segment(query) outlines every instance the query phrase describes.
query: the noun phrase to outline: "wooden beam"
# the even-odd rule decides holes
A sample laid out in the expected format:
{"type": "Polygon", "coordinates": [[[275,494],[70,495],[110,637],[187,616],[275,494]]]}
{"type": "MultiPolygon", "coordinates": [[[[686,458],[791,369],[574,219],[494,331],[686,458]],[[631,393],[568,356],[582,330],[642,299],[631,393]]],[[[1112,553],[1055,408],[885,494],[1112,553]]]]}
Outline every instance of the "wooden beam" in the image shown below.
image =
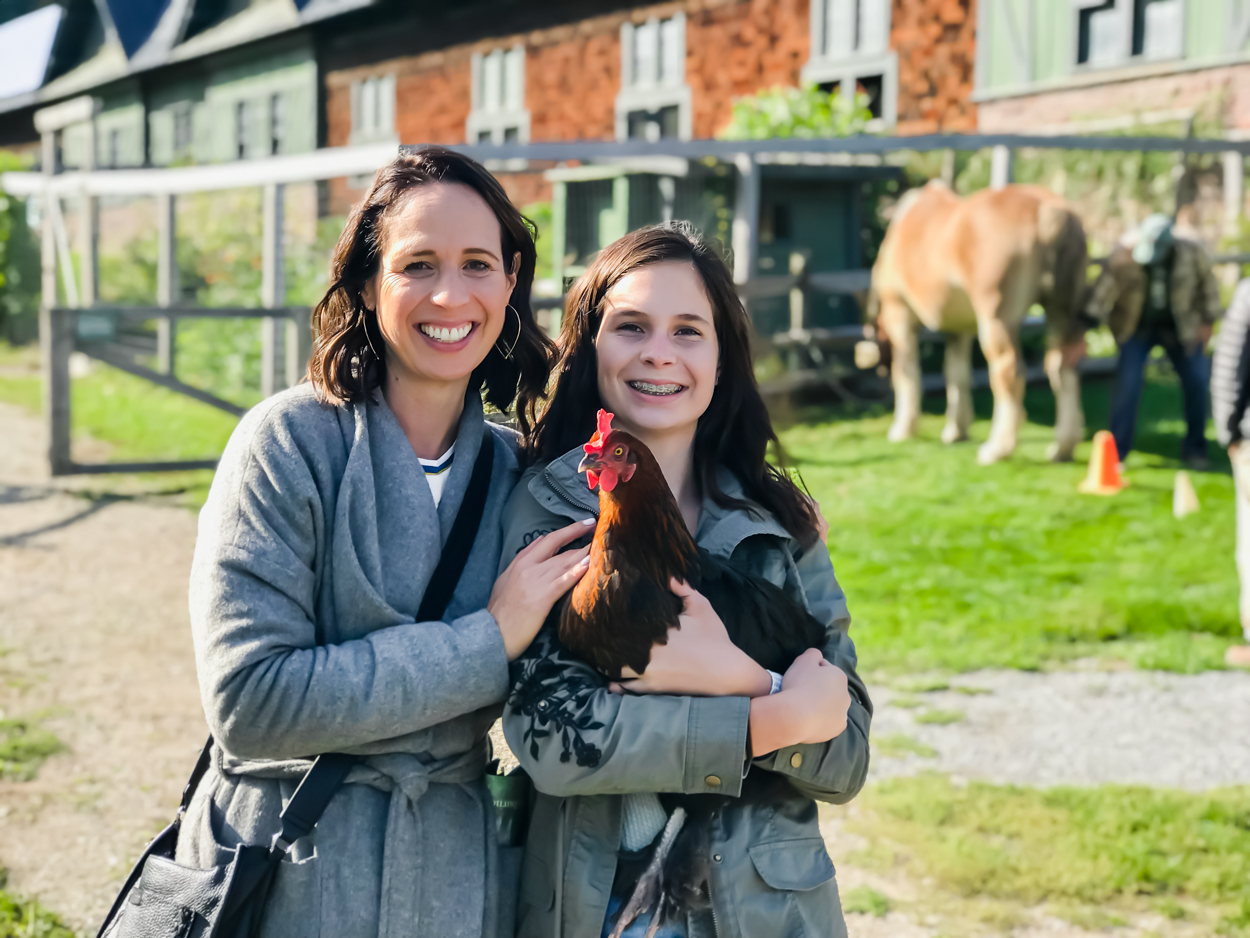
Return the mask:
{"type": "MultiPolygon", "coordinates": [[[[158,238],[157,302],[160,307],[171,308],[179,297],[179,277],[176,253],[176,197],[171,194],[157,195],[158,238]]],[[[173,317],[163,316],[157,320],[158,349],[157,354],[159,372],[173,376],[176,368],[176,321],[173,317]]]]}
{"type": "MultiPolygon", "coordinates": [[[[283,242],[283,208],[284,186],[275,182],[265,186],[263,192],[262,276],[261,297],[262,305],[268,308],[281,306],[285,297],[283,242]]],[[[278,365],[285,360],[282,348],[286,330],[279,329],[275,317],[264,317],[261,324],[262,336],[261,391],[263,397],[269,397],[284,386],[278,365]]]]}
{"type": "Polygon", "coordinates": [[[85,343],[80,348],[84,353],[113,367],[224,411],[236,417],[242,416],[247,409],[201,389],[181,382],[171,376],[160,373],[136,364],[124,355],[112,352],[107,344],[85,343]]]}
{"type": "Polygon", "coordinates": [[[219,459],[167,461],[119,463],[70,463],[54,474],[62,476],[69,475],[127,473],[136,473],[216,469],[219,459]]]}

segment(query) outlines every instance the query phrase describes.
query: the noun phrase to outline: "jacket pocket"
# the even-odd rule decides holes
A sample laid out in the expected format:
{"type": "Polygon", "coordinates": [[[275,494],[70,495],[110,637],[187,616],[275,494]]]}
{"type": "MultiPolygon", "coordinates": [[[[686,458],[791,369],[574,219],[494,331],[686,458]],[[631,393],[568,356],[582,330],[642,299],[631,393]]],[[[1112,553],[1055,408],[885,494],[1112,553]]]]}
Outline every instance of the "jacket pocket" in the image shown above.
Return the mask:
{"type": "Polygon", "coordinates": [[[763,881],[770,887],[777,890],[802,891],[813,889],[832,880],[835,874],[834,867],[821,838],[812,837],[755,845],[749,848],[749,855],[756,870],[763,881]]]}
{"type": "Polygon", "coordinates": [[[545,912],[549,912],[554,908],[555,894],[554,878],[547,863],[530,853],[524,857],[520,880],[520,902],[545,912]]]}

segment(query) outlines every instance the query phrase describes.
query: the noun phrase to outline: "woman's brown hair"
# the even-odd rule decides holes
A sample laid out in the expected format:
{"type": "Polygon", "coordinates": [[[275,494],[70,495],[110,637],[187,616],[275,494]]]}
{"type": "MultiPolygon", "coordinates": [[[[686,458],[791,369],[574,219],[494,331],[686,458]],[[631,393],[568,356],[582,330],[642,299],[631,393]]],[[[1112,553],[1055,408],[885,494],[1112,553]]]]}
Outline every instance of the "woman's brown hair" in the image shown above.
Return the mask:
{"type": "MultiPolygon", "coordinates": [[[[495,346],[471,374],[470,390],[485,390],[486,401],[504,411],[519,397],[530,405],[528,413],[518,408],[517,419],[523,434],[530,429],[534,405],[546,388],[556,348],[536,325],[529,300],[537,260],[532,226],[513,205],[496,179],[476,161],[443,147],[425,146],[401,156],[377,172],[367,197],[354,208],[337,243],[331,264],[331,285],[312,313],[315,338],[308,374],[321,400],[337,404],[362,400],[383,383],[386,369],[385,353],[375,311],[367,309],[361,295],[366,284],[379,270],[386,219],[414,187],[437,182],[462,184],[474,190],[492,210],[500,223],[502,255],[507,266],[520,254],[510,305],[519,319],[519,332],[508,358],[495,346]]],[[[506,316],[502,341],[506,343],[513,327],[506,316]]]]}
{"type": "Polygon", "coordinates": [[[751,502],[771,512],[805,548],[817,537],[816,515],[804,491],[782,470],[766,461],[770,442],[779,459],[783,454],[755,379],[750,348],[751,323],[735,289],[730,272],[719,255],[689,226],[679,223],[642,228],[627,235],[602,250],[568,293],[559,345],[558,377],[548,405],[527,436],[526,447],[530,460],[549,462],[586,441],[595,430],[595,415],[602,405],[598,389],[597,356],[594,342],[601,322],[603,300],[612,287],[629,272],[651,264],[676,261],[693,265],[714,311],[714,323],[720,351],[720,377],[708,407],[698,421],[694,442],[694,469],[703,493],[721,507],[753,509],[751,502]],[[727,467],[739,479],[750,502],[732,498],[722,491],[716,477],[718,464],[727,467]]]}

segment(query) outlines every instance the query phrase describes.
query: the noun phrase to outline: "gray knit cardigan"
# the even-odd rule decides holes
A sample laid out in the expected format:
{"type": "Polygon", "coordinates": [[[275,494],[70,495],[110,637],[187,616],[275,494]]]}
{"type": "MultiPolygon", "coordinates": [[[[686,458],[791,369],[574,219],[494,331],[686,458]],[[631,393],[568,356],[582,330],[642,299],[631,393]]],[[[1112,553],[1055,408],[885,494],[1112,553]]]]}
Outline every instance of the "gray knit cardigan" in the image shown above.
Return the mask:
{"type": "Polygon", "coordinates": [[[508,685],[508,663],[497,623],[485,609],[500,559],[500,513],[519,475],[513,432],[484,421],[480,399],[470,392],[458,430],[457,455],[437,509],[416,457],[392,412],[382,400],[337,407],[319,404],[306,384],[264,402],[245,416],[227,446],[200,520],[190,588],[190,607],[202,703],[218,749],[184,822],[177,860],[200,868],[224,862],[237,842],[269,843],[283,806],[313,755],[331,750],[365,755],[337,792],[314,833],[298,842],[276,879],[262,929],[264,936],[356,938],[512,938],[499,935],[499,862],[492,810],[483,779],[488,729],[499,714],[508,685]],[[415,614],[461,501],[483,433],[496,451],[490,492],[476,542],[442,622],[415,622],[415,614]]]}

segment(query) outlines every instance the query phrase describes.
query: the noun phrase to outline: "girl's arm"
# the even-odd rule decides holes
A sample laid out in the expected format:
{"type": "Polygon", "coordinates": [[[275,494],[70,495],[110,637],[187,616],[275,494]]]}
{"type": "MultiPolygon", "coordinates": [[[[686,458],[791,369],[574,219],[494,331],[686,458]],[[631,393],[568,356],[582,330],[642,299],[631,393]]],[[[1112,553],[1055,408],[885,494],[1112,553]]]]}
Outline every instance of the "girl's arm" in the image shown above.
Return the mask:
{"type": "MultiPolygon", "coordinates": [[[[823,658],[845,673],[850,702],[843,731],[826,742],[786,745],[771,752],[763,752],[753,760],[761,768],[787,775],[796,788],[813,799],[841,803],[851,800],[861,789],[867,776],[869,753],[868,742],[872,705],[865,686],[856,671],[857,657],[854,645],[847,632],[850,622],[845,595],[837,582],[827,548],[821,540],[794,559],[811,612],[828,626],[823,658]]],[[[788,689],[784,689],[776,698],[755,701],[757,711],[782,704],[788,689]]],[[[805,716],[800,710],[795,721],[801,725],[805,716]]],[[[784,721],[787,708],[783,707],[777,717],[784,721]]]]}
{"type": "Polygon", "coordinates": [[[644,792],[672,792],[740,794],[750,703],[747,697],[706,697],[616,694],[609,691],[606,678],[563,648],[550,621],[524,655],[512,665],[513,689],[504,711],[503,728],[510,747],[541,792],[555,796],[644,792]]]}

